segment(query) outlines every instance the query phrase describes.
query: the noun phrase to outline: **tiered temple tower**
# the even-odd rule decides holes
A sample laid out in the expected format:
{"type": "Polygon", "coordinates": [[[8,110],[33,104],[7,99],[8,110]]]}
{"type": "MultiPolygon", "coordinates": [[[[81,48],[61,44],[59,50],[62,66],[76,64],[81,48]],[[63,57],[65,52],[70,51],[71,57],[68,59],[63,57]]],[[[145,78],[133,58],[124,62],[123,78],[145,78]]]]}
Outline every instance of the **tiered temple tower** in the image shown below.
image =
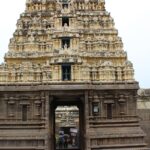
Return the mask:
{"type": "Polygon", "coordinates": [[[118,31],[114,28],[114,21],[109,12],[105,10],[105,0],[26,0],[26,11],[21,14],[17,22],[17,28],[10,41],[9,50],[5,56],[5,63],[1,64],[0,69],[0,150],[56,150],[54,127],[55,129],[54,112],[56,107],[60,105],[75,105],[79,107],[80,113],[80,150],[123,149],[133,150],[136,149],[143,150],[147,148],[144,142],[144,134],[139,125],[136,113],[136,104],[138,84],[134,79],[134,72],[132,64],[127,58],[127,54],[123,49],[123,44],[121,39],[118,35],[118,31]]]}

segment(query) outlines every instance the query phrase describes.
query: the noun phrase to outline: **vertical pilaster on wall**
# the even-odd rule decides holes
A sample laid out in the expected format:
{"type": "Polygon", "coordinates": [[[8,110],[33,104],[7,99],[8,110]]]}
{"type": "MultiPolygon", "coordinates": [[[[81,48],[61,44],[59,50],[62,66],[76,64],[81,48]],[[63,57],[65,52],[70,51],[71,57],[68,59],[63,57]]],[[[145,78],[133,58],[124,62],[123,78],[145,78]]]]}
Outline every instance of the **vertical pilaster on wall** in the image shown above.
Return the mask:
{"type": "Polygon", "coordinates": [[[46,104],[46,100],[45,93],[43,91],[41,94],[41,106],[42,110],[41,115],[42,119],[45,119],[46,114],[44,113],[46,113],[45,110],[46,109],[45,106],[46,108],[45,102],[46,104]]]}
{"type": "Polygon", "coordinates": [[[49,142],[49,149],[47,150],[54,150],[54,144],[55,146],[54,141],[55,143],[54,136],[54,132],[55,134],[54,129],[54,114],[55,116],[54,112],[55,108],[54,107],[53,101],[54,99],[52,95],[49,95],[49,121],[48,119],[49,123],[49,130],[48,135],[49,133],[49,140],[48,138],[49,142]]]}
{"type": "Polygon", "coordinates": [[[50,150],[50,142],[49,144],[50,140],[49,141],[50,137],[50,124],[49,120],[50,110],[50,103],[49,92],[46,92],[45,95],[45,100],[46,98],[45,105],[45,112],[46,118],[45,116],[45,121],[46,125],[45,123],[45,129],[47,134],[44,136],[46,136],[45,139],[45,150],[50,150]]]}
{"type": "Polygon", "coordinates": [[[87,141],[88,144],[86,150],[91,150],[90,142],[90,138],[88,138],[87,141]]]}
{"type": "Polygon", "coordinates": [[[88,95],[88,91],[86,91],[85,94],[85,102],[83,103],[85,103],[84,107],[85,115],[85,128],[89,128],[89,108],[88,95]]]}
{"type": "Polygon", "coordinates": [[[135,95],[133,96],[134,102],[134,103],[135,111],[134,109],[135,116],[138,116],[137,109],[137,101],[138,99],[137,90],[134,91],[135,95]]]}
{"type": "Polygon", "coordinates": [[[89,113],[90,115],[89,110],[89,104],[90,106],[89,99],[89,95],[88,91],[85,91],[85,96],[84,109],[85,113],[84,111],[85,115],[84,113],[85,125],[85,148],[86,150],[90,150],[90,140],[87,132],[89,129],[89,113]]]}

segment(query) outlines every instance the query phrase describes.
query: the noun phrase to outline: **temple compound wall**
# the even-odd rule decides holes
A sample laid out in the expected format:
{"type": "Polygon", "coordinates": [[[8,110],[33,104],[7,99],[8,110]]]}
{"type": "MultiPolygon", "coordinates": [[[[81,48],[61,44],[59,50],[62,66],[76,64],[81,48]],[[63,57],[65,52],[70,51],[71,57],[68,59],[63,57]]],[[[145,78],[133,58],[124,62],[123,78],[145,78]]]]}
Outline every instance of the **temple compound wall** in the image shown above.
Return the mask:
{"type": "Polygon", "coordinates": [[[149,148],[150,146],[150,89],[140,89],[138,92],[137,110],[138,116],[140,117],[139,120],[140,118],[140,123],[143,130],[145,131],[146,135],[146,143],[147,141],[149,148]]]}
{"type": "Polygon", "coordinates": [[[102,85],[93,84],[77,85],[40,85],[20,86],[5,86],[0,87],[0,96],[1,94],[0,103],[0,149],[15,150],[36,150],[55,150],[54,141],[54,129],[53,118],[54,116],[53,111],[54,107],[53,103],[60,102],[64,102],[69,99],[68,103],[75,102],[82,103],[82,132],[80,137],[82,141],[82,145],[80,147],[81,150],[88,150],[111,149],[117,150],[118,149],[125,149],[146,150],[146,146],[144,142],[144,138],[145,134],[140,128],[138,118],[136,114],[136,94],[138,86],[135,82],[135,84],[131,84],[123,85],[125,84],[112,85],[108,84],[102,85]]]}

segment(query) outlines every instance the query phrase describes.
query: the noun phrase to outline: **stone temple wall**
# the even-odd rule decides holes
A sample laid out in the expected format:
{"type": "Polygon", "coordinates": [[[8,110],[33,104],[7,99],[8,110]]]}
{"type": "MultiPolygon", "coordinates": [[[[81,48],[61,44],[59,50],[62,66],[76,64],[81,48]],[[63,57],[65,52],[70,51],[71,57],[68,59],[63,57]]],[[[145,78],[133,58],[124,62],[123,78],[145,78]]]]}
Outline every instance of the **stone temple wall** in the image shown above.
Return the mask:
{"type": "Polygon", "coordinates": [[[147,135],[146,138],[146,143],[147,141],[149,148],[150,146],[150,89],[141,89],[138,91],[138,95],[137,110],[138,108],[137,112],[140,118],[140,121],[142,129],[144,130],[147,135]]]}
{"type": "MultiPolygon", "coordinates": [[[[26,0],[26,8],[17,21],[17,26],[8,46],[9,49],[4,58],[5,62],[0,65],[0,150],[52,150],[56,149],[55,142],[55,124],[54,120],[55,116],[54,111],[56,105],[71,105],[80,103],[80,114],[82,113],[80,121],[80,135],[81,143],[80,150],[121,150],[125,149],[132,150],[148,150],[144,140],[145,134],[139,125],[139,119],[136,112],[138,83],[134,78],[134,71],[132,63],[128,59],[127,54],[124,50],[122,39],[118,35],[118,31],[115,27],[114,20],[109,12],[105,9],[105,0],[26,0]]],[[[139,100],[138,105],[139,111],[146,111],[146,108],[141,106],[144,102],[139,100]]],[[[141,124],[150,119],[145,119],[140,112],[141,124]]],[[[143,129],[148,129],[144,123],[143,129]]]]}

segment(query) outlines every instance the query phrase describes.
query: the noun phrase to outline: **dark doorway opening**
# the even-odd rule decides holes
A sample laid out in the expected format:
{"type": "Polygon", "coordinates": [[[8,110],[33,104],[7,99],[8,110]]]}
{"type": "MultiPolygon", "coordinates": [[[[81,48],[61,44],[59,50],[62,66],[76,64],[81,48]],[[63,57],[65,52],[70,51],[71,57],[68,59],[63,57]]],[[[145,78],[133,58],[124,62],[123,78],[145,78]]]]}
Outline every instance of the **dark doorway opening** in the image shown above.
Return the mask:
{"type": "Polygon", "coordinates": [[[62,48],[65,48],[63,49],[68,48],[70,47],[70,38],[64,37],[66,38],[62,38],[62,48]]]}
{"type": "Polygon", "coordinates": [[[63,9],[67,9],[68,8],[68,4],[67,3],[63,3],[62,5],[63,9]]]}
{"type": "Polygon", "coordinates": [[[55,142],[56,148],[57,150],[72,149],[79,149],[80,147],[79,132],[80,134],[79,127],[79,110],[77,106],[58,106],[55,110],[55,142]]]}
{"type": "Polygon", "coordinates": [[[53,150],[84,150],[84,131],[85,133],[84,126],[84,106],[83,101],[82,103],[80,99],[78,100],[71,100],[73,99],[69,96],[64,99],[64,98],[58,100],[57,98],[52,101],[51,106],[51,112],[50,121],[51,123],[50,128],[52,137],[50,138],[52,139],[51,141],[50,148],[53,150]]]}
{"type": "Polygon", "coordinates": [[[62,26],[69,26],[69,18],[67,17],[63,17],[62,20],[62,26]]]}
{"type": "Polygon", "coordinates": [[[22,121],[27,121],[27,113],[28,109],[27,111],[27,105],[22,105],[22,121]]]}
{"type": "Polygon", "coordinates": [[[107,104],[107,119],[112,119],[112,104],[107,104]]]}
{"type": "Polygon", "coordinates": [[[71,65],[69,64],[63,64],[62,67],[62,80],[65,81],[70,81],[71,79],[71,65]]]}

